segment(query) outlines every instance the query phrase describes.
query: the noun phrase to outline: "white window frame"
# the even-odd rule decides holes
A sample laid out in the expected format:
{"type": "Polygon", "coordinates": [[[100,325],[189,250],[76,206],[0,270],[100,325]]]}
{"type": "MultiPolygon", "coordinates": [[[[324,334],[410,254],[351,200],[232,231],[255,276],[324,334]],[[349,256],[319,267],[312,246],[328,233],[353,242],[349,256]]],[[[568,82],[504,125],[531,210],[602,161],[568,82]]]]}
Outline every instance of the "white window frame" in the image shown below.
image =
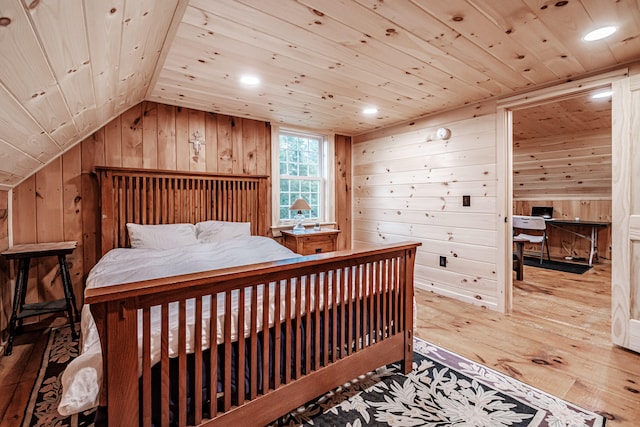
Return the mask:
{"type": "Polygon", "coordinates": [[[335,166],[335,139],[334,134],[325,134],[316,131],[286,127],[281,127],[277,125],[271,125],[271,152],[272,210],[272,228],[275,236],[279,235],[279,230],[293,227],[293,220],[280,220],[279,214],[280,198],[280,164],[279,160],[280,146],[280,132],[296,133],[304,135],[319,136],[322,140],[322,163],[321,168],[322,172],[319,217],[318,219],[306,219],[302,224],[311,225],[317,222],[324,226],[335,224],[335,180],[334,176],[335,166]]]}

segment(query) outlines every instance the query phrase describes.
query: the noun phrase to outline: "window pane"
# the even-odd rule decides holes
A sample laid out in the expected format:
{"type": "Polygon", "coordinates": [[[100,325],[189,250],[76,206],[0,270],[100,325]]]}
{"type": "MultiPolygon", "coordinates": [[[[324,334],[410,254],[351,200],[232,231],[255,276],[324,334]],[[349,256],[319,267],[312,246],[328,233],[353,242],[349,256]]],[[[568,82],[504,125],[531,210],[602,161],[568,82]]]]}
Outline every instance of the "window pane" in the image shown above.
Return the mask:
{"type": "Polygon", "coordinates": [[[319,160],[319,144],[314,144],[310,147],[309,154],[310,161],[314,162],[318,162],[319,160]]]}
{"type": "Polygon", "coordinates": [[[288,162],[296,162],[297,152],[298,151],[292,150],[288,150],[286,153],[286,158],[288,162]]]}

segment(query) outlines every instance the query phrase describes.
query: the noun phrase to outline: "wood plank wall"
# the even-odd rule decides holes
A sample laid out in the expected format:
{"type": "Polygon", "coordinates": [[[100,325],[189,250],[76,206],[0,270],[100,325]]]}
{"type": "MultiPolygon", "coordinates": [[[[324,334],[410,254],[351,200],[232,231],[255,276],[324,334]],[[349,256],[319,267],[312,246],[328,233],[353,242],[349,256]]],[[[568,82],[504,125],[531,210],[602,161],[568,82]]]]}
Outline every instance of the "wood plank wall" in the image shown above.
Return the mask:
{"type": "Polygon", "coordinates": [[[339,250],[351,248],[352,238],[351,220],[352,192],[352,146],[351,137],[336,135],[335,138],[335,196],[336,200],[335,209],[336,228],[341,230],[337,238],[337,249],[339,250]]]}
{"type": "Polygon", "coordinates": [[[354,137],[353,154],[353,242],[392,242],[406,240],[422,241],[416,260],[415,278],[416,286],[476,304],[495,308],[497,303],[496,259],[497,254],[496,219],[496,127],[495,104],[481,104],[426,118],[411,123],[354,137]],[[437,140],[435,134],[438,127],[450,128],[451,136],[450,140],[437,140]],[[462,195],[469,195],[471,203],[468,207],[462,205],[462,195]],[[446,257],[446,267],[440,267],[440,256],[446,257]]]}
{"type": "MultiPolygon", "coordinates": [[[[98,184],[94,172],[95,165],[188,171],[199,171],[271,175],[271,136],[269,123],[150,102],[143,102],[126,111],[15,188],[12,196],[13,244],[67,240],[78,240],[78,247],[68,259],[74,290],[81,306],[85,279],[89,271],[96,263],[100,255],[99,238],[98,184]],[[199,132],[205,143],[196,159],[190,143],[195,131],[199,132]]],[[[337,135],[336,160],[336,221],[341,231],[342,247],[348,247],[350,240],[350,226],[351,138],[337,135]]],[[[37,302],[45,299],[62,297],[62,290],[55,258],[44,258],[32,263],[26,302],[37,302]]],[[[5,262],[0,277],[0,308],[0,331],[6,330],[11,309],[10,270],[5,262]]],[[[8,223],[2,213],[8,203],[8,193],[0,190],[0,250],[8,247],[8,223]]],[[[270,188],[267,200],[269,214],[271,207],[270,188]]]]}
{"type": "Polygon", "coordinates": [[[606,129],[599,132],[580,133],[556,135],[515,141],[513,149],[513,200],[547,199],[556,200],[578,199],[591,200],[598,199],[611,200],[612,168],[612,150],[611,129],[606,129]]]}
{"type": "MultiPolygon", "coordinates": [[[[129,109],[18,186],[13,191],[13,244],[65,240],[77,240],[79,246],[68,259],[73,285],[78,301],[82,302],[84,279],[99,257],[99,236],[98,185],[93,171],[96,165],[160,169],[270,175],[270,127],[268,123],[149,102],[143,102],[129,109]],[[199,131],[205,144],[196,159],[189,141],[195,131],[199,131]]],[[[26,302],[34,302],[63,297],[56,260],[51,256],[32,263],[26,302]]],[[[2,307],[10,312],[11,303],[10,298],[2,294],[2,307]]],[[[0,227],[0,245],[8,246],[4,238],[0,227]]],[[[9,280],[0,278],[4,290],[9,280]]],[[[0,197],[0,213],[3,203],[0,197]]]]}

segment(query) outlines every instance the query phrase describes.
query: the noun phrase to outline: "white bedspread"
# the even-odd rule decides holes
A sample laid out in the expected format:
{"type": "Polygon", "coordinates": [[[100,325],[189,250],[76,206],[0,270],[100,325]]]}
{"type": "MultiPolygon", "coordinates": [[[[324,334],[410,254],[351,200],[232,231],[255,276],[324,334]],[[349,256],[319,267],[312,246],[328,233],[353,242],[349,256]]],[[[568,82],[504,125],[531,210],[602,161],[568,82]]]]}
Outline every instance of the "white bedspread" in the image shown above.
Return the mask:
{"type": "MultiPolygon", "coordinates": [[[[171,249],[158,250],[154,249],[113,249],[106,254],[91,271],[87,279],[87,289],[138,281],[263,262],[280,260],[300,256],[269,238],[257,236],[246,236],[234,239],[212,243],[206,243],[171,249]]],[[[58,409],[63,416],[77,413],[96,406],[102,377],[102,357],[98,333],[88,306],[82,308],[81,320],[82,342],[81,355],[72,361],[66,369],[62,377],[63,393],[58,409]]],[[[159,361],[160,307],[154,307],[151,311],[152,346],[151,351],[152,363],[159,361]]],[[[169,305],[170,312],[169,357],[176,356],[178,349],[177,336],[171,333],[175,329],[171,323],[177,324],[177,302],[169,305]]],[[[188,300],[187,305],[187,352],[192,352],[194,323],[194,300],[188,300]]],[[[203,348],[208,348],[209,326],[210,298],[206,296],[203,300],[203,348]]],[[[222,313],[224,309],[224,298],[218,298],[218,343],[222,342],[222,313]]],[[[251,294],[247,291],[245,301],[250,302],[251,294]]],[[[232,340],[237,334],[237,328],[232,329],[232,340]]],[[[139,314],[139,331],[142,330],[142,320],[139,314]]],[[[237,307],[237,291],[232,304],[237,307]]],[[[245,324],[245,333],[248,333],[249,325],[245,324]]],[[[258,320],[263,317],[258,313],[258,320]]],[[[263,308],[259,304],[259,312],[263,308]]],[[[274,321],[270,317],[270,325],[274,321]]]]}

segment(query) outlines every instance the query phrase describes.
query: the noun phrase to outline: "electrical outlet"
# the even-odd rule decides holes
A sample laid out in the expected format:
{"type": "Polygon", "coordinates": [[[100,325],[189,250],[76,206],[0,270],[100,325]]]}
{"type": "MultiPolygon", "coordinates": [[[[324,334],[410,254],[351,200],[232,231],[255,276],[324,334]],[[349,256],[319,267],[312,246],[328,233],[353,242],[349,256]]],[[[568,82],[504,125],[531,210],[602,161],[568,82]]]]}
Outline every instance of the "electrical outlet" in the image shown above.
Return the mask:
{"type": "Polygon", "coordinates": [[[466,207],[470,206],[470,195],[463,195],[462,198],[462,205],[466,207]]]}
{"type": "Polygon", "coordinates": [[[447,260],[445,256],[440,256],[439,261],[439,265],[442,267],[446,267],[447,264],[447,260]]]}

